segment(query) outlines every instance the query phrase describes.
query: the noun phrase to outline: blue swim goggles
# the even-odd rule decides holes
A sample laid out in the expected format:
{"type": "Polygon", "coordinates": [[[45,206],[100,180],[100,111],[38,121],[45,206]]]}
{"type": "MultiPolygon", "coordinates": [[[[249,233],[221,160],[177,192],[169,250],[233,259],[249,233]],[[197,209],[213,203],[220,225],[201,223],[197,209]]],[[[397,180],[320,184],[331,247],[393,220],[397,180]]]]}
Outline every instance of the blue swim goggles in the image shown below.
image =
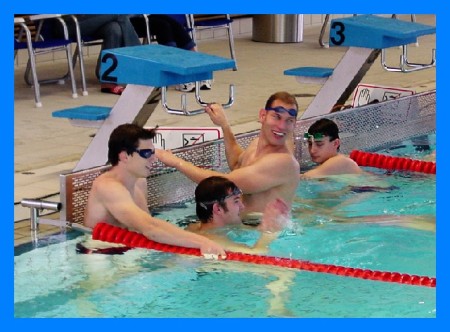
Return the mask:
{"type": "Polygon", "coordinates": [[[141,157],[145,159],[149,159],[151,156],[155,154],[155,149],[135,149],[134,152],[137,152],[140,156],[141,157]]]}
{"type": "Polygon", "coordinates": [[[277,106],[277,107],[266,108],[266,111],[274,111],[278,113],[285,112],[287,112],[290,116],[297,117],[298,111],[295,109],[287,109],[281,106],[277,106]]]}

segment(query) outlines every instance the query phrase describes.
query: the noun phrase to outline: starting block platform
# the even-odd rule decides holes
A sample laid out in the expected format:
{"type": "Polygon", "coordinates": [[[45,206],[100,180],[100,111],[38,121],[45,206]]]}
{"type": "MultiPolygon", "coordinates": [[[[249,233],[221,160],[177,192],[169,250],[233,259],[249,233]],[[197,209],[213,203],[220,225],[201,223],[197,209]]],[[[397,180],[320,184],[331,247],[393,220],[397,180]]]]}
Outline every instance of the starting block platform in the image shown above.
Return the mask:
{"type": "Polygon", "coordinates": [[[144,126],[161,98],[161,91],[155,88],[196,81],[211,79],[214,71],[235,68],[235,61],[227,58],[155,44],[145,45],[104,50],[101,55],[100,81],[105,83],[126,84],[126,88],[112,108],[107,107],[87,105],[53,112],[53,117],[67,118],[75,125],[99,128],[95,136],[74,169],[77,171],[105,165],[107,161],[107,142],[112,131],[119,125],[125,123],[134,123],[144,126]]]}
{"type": "Polygon", "coordinates": [[[417,38],[421,36],[436,33],[436,27],[426,25],[414,22],[409,22],[391,18],[382,17],[374,15],[358,15],[356,16],[332,20],[329,41],[331,46],[338,46],[361,47],[376,49],[381,49],[415,43],[417,42],[417,38]]]}
{"type": "Polygon", "coordinates": [[[196,81],[212,79],[212,73],[218,70],[233,69],[235,65],[235,61],[217,56],[196,52],[183,50],[175,47],[170,47],[156,44],[118,48],[102,51],[100,77],[101,82],[123,84],[133,84],[160,87],[196,81]]]}
{"type": "Polygon", "coordinates": [[[309,67],[299,67],[285,70],[283,74],[294,76],[299,83],[310,83],[323,85],[317,95],[302,115],[301,119],[309,118],[330,113],[335,105],[344,105],[376,59],[381,54],[382,66],[389,71],[396,71],[407,72],[429,68],[435,66],[435,50],[432,51],[432,59],[430,63],[410,63],[407,59],[407,44],[417,43],[418,37],[436,33],[436,27],[413,22],[373,15],[356,15],[356,16],[334,19],[330,23],[329,45],[350,47],[335,68],[309,67]],[[402,53],[399,67],[389,67],[384,62],[383,49],[402,46],[402,53]]]}
{"type": "Polygon", "coordinates": [[[300,67],[296,68],[290,69],[284,71],[284,75],[291,76],[295,76],[300,83],[309,83],[322,84],[326,82],[327,78],[333,74],[333,68],[319,67],[300,67]]]}
{"type": "Polygon", "coordinates": [[[52,112],[53,117],[65,118],[69,119],[70,123],[75,126],[99,128],[103,122],[109,115],[112,109],[111,107],[98,106],[88,105],[57,111],[52,112]]]}

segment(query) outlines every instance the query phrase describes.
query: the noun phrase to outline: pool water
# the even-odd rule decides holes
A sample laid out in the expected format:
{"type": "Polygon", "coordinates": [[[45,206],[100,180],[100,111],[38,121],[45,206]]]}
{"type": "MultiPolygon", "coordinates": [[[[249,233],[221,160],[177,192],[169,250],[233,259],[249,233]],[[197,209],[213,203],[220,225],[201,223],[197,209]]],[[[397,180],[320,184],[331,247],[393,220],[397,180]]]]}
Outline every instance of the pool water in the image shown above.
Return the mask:
{"type": "MultiPolygon", "coordinates": [[[[214,262],[195,257],[176,255],[141,249],[133,249],[122,255],[84,255],[75,253],[75,245],[87,236],[76,232],[57,234],[38,241],[37,245],[22,246],[15,249],[14,270],[14,311],[15,317],[413,317],[436,318],[436,288],[367,280],[330,274],[235,262],[214,262]]],[[[435,231],[436,183],[434,175],[369,169],[373,175],[301,181],[293,207],[292,226],[284,231],[270,246],[268,255],[350,267],[436,277],[436,240],[435,231]],[[353,189],[368,183],[391,189],[378,192],[359,192],[353,189]]],[[[188,202],[152,211],[160,217],[182,226],[195,220],[194,203],[188,202]]],[[[255,229],[225,228],[222,235],[251,246],[258,238],[259,234],[255,229]]]]}
{"type": "Polygon", "coordinates": [[[423,159],[428,159],[431,153],[436,150],[436,132],[431,134],[418,136],[400,143],[392,145],[387,148],[378,151],[378,153],[386,154],[394,156],[399,156],[416,159],[422,160],[423,159]]]}

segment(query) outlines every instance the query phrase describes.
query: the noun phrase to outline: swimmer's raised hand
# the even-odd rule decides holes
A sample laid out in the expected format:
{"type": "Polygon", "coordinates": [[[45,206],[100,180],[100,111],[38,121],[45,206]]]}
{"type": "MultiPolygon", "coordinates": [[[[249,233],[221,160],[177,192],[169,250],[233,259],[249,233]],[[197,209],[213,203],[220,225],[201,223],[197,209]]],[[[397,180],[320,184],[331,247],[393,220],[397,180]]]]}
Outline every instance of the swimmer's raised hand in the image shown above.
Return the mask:
{"type": "Polygon", "coordinates": [[[288,225],[290,211],[289,207],[285,201],[279,198],[277,198],[267,204],[264,210],[262,219],[260,224],[258,227],[261,231],[272,232],[276,232],[281,230],[288,225]]]}
{"type": "Polygon", "coordinates": [[[219,104],[215,103],[210,103],[212,104],[208,104],[205,108],[205,112],[209,115],[212,122],[216,125],[223,127],[229,124],[225,114],[223,107],[219,104]]]}

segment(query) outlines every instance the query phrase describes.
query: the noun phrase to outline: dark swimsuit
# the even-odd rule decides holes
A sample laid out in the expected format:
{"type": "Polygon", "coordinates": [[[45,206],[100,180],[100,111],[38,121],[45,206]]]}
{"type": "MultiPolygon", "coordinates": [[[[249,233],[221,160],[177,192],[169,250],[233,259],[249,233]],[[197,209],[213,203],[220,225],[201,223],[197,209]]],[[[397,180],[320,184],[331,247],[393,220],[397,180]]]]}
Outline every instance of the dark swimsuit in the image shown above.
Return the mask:
{"type": "Polygon", "coordinates": [[[350,191],[353,192],[357,193],[374,192],[389,192],[396,189],[399,189],[399,187],[395,186],[384,187],[370,186],[350,186],[350,191]]]}
{"type": "Polygon", "coordinates": [[[121,255],[133,248],[129,247],[119,247],[99,248],[86,248],[81,242],[76,244],[76,252],[80,254],[95,254],[116,255],[121,255]]]}

